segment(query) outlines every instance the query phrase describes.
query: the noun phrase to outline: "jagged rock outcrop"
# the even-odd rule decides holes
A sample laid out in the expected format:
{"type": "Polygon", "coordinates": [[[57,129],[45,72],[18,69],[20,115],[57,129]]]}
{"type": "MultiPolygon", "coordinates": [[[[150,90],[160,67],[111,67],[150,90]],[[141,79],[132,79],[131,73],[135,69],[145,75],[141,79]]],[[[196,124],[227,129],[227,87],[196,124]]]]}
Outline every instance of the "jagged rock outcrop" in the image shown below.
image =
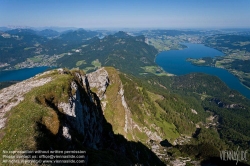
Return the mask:
{"type": "Polygon", "coordinates": [[[102,135],[102,114],[100,104],[98,106],[99,100],[90,90],[88,78],[87,76],[83,76],[79,73],[76,72],[75,75],[79,80],[80,82],[72,81],[70,87],[73,92],[70,96],[68,102],[64,103],[62,102],[58,103],[58,108],[63,110],[61,111],[66,115],[66,119],[63,123],[63,136],[67,139],[71,140],[71,136],[70,131],[75,130],[84,137],[83,144],[84,145],[91,148],[98,149],[97,144],[100,144],[101,139],[102,135]]]}
{"type": "MultiPolygon", "coordinates": [[[[98,70],[94,72],[90,73],[85,76],[88,81],[90,89],[91,88],[96,88],[97,90],[96,95],[97,93],[97,95],[100,99],[105,98],[106,87],[107,88],[109,84],[109,80],[108,73],[104,68],[105,67],[103,67],[98,70]]],[[[86,84],[85,85],[86,87],[86,84]]]]}

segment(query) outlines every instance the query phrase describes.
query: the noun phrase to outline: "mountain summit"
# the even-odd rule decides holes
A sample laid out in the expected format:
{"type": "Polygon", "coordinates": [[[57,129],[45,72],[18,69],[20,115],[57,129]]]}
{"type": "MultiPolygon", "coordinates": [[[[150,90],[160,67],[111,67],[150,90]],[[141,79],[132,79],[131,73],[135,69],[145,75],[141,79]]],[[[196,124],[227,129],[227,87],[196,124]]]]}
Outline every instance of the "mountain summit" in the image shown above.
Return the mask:
{"type": "Polygon", "coordinates": [[[161,131],[153,130],[136,121],[135,115],[131,110],[124,96],[124,86],[116,69],[112,68],[102,68],[92,73],[86,74],[79,70],[74,70],[60,69],[49,71],[22,82],[13,85],[0,91],[1,105],[0,128],[1,152],[6,149],[11,150],[65,150],[85,150],[88,158],[88,164],[106,163],[118,165],[129,165],[138,163],[151,165],[155,164],[163,166],[163,162],[146,146],[146,142],[153,140],[158,142],[162,140],[162,135],[161,131]],[[15,140],[15,145],[11,144],[15,140]],[[100,159],[95,160],[96,156],[100,159]]]}

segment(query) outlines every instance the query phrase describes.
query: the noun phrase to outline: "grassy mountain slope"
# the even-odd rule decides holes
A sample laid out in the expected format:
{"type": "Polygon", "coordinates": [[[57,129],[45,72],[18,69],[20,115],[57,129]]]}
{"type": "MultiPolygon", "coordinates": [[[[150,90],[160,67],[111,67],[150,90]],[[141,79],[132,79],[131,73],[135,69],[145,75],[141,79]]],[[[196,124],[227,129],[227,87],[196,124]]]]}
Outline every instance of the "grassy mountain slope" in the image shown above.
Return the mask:
{"type": "Polygon", "coordinates": [[[111,83],[106,92],[108,104],[104,112],[107,119],[114,127],[114,131],[123,135],[130,140],[140,141],[141,142],[146,143],[152,139],[158,140],[158,137],[162,137],[162,139],[167,139],[171,141],[175,140],[179,135],[174,124],[168,122],[160,116],[165,113],[158,105],[155,101],[156,97],[161,99],[162,96],[152,93],[148,91],[144,88],[139,85],[128,76],[124,74],[120,73],[120,74],[113,68],[107,68],[110,77],[111,83]],[[124,108],[123,102],[127,102],[128,109],[124,108]],[[124,91],[124,94],[121,92],[124,91]],[[148,132],[148,134],[144,133],[148,132]]]}

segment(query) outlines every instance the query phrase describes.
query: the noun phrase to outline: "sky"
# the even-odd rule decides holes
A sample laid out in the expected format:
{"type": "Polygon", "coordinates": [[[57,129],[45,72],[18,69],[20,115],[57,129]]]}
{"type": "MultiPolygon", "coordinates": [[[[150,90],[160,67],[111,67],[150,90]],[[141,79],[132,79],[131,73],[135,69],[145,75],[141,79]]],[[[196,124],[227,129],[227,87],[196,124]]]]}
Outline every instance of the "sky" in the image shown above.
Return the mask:
{"type": "Polygon", "coordinates": [[[19,26],[42,27],[49,27],[53,26],[62,27],[93,28],[181,28],[250,28],[250,0],[0,0],[0,26],[19,26]]]}

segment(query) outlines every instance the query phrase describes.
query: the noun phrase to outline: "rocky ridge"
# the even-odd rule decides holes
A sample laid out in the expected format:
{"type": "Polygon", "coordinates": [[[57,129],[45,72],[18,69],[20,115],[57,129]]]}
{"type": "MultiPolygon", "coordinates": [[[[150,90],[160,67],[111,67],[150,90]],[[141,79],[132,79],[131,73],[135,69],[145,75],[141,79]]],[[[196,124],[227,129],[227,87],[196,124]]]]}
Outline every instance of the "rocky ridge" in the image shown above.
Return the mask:
{"type": "MultiPolygon", "coordinates": [[[[108,70],[102,68],[92,73],[84,74],[80,71],[70,71],[63,69],[54,70],[54,75],[50,76],[50,72],[40,75],[2,90],[0,94],[1,100],[1,113],[4,113],[1,118],[3,124],[12,116],[4,117],[7,111],[11,112],[11,108],[23,103],[25,96],[28,92],[32,92],[34,87],[38,87],[37,91],[31,99],[27,99],[26,102],[34,102],[48,110],[48,113],[42,114],[41,121],[36,121],[37,127],[36,131],[39,137],[29,138],[32,136],[23,136],[29,140],[33,140],[37,143],[27,143],[34,145],[33,148],[42,149],[56,149],[60,148],[69,150],[78,149],[86,149],[89,153],[90,163],[103,162],[107,160],[111,163],[115,163],[114,158],[120,158],[122,162],[128,164],[143,163],[147,165],[152,165],[148,163],[154,163],[163,164],[154,153],[145,146],[139,142],[133,142],[138,140],[137,135],[133,131],[135,127],[144,133],[147,129],[134,122],[131,111],[125,99],[123,86],[120,80],[117,88],[116,95],[119,99],[118,104],[122,105],[126,116],[122,117],[125,125],[120,129],[125,133],[129,133],[133,135],[132,140],[127,140],[123,133],[114,133],[112,128],[113,124],[106,120],[105,114],[106,106],[109,106],[111,102],[109,96],[106,92],[110,86],[114,86],[115,82],[109,79],[110,71],[115,69],[108,70]],[[100,161],[91,160],[95,155],[102,156],[102,153],[107,150],[106,155],[113,157],[101,157],[100,161]],[[57,96],[68,96],[67,100],[59,98],[57,96]],[[61,86],[59,78],[65,78],[61,86]],[[116,151],[116,157],[114,157],[110,151],[116,151]],[[13,101],[8,104],[8,100],[15,100],[13,101]],[[60,92],[60,87],[65,90],[60,92]],[[54,87],[51,91],[49,86],[54,87]],[[57,87],[51,86],[55,83],[57,87]],[[40,86],[44,90],[39,90],[40,86]],[[8,99],[3,97],[8,95],[8,99]]],[[[3,148],[8,146],[9,141],[4,138],[7,134],[3,134],[3,148]]],[[[5,133],[10,129],[7,122],[5,133]]],[[[20,146],[15,148],[22,150],[20,146]]],[[[150,130],[147,135],[151,136],[150,130]]]]}

